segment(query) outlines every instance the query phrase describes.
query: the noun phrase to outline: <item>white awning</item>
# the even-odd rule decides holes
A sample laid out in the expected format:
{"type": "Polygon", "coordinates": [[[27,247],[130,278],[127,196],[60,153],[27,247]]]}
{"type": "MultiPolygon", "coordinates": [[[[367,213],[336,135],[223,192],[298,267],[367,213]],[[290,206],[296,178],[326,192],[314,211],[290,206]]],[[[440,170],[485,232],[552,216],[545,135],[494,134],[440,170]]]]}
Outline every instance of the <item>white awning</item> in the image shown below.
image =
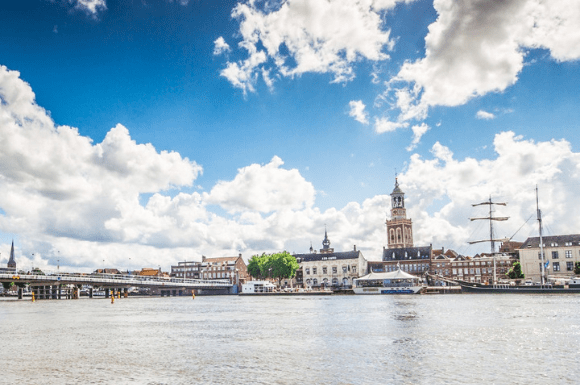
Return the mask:
{"type": "Polygon", "coordinates": [[[373,272],[369,274],[359,278],[357,280],[374,280],[395,279],[419,279],[419,277],[407,273],[401,270],[397,270],[392,272],[373,272]]]}

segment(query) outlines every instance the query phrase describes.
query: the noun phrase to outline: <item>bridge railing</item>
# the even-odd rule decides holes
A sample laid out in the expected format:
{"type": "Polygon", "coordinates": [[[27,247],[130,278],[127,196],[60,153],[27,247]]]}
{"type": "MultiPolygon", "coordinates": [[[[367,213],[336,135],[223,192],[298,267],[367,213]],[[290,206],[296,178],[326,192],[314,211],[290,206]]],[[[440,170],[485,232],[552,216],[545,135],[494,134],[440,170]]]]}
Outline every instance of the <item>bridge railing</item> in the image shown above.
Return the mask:
{"type": "Polygon", "coordinates": [[[107,274],[100,273],[96,274],[72,273],[64,273],[46,274],[41,275],[35,274],[0,273],[0,279],[16,281],[54,282],[54,281],[65,282],[93,283],[98,284],[116,284],[129,285],[133,284],[140,285],[145,285],[149,284],[157,286],[167,283],[171,286],[176,286],[180,285],[189,286],[201,285],[208,286],[225,287],[233,285],[228,279],[220,280],[208,280],[190,279],[133,275],[107,274]]]}

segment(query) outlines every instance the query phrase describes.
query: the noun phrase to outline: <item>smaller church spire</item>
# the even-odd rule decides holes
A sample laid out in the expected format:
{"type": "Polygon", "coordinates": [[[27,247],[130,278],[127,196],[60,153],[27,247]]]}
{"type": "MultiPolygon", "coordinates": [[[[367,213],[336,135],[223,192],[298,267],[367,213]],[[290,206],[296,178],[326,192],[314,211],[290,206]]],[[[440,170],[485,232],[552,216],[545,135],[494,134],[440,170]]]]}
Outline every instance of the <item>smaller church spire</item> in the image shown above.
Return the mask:
{"type": "Polygon", "coordinates": [[[328,238],[326,226],[325,227],[325,235],[324,239],[322,243],[323,245],[323,249],[329,249],[330,245],[330,242],[328,238]]]}
{"type": "Polygon", "coordinates": [[[10,257],[7,266],[9,268],[16,268],[16,264],[14,256],[14,242],[12,239],[12,244],[11,248],[10,257]]]}

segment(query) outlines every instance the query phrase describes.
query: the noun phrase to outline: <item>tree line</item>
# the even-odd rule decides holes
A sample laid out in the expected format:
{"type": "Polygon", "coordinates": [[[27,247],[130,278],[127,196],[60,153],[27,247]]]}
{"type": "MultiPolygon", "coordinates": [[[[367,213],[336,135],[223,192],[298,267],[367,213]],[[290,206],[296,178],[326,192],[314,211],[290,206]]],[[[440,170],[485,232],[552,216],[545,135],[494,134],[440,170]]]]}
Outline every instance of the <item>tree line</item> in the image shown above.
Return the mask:
{"type": "Polygon", "coordinates": [[[247,267],[248,272],[253,278],[262,279],[273,278],[278,280],[280,286],[282,279],[290,279],[294,277],[296,272],[300,267],[295,257],[290,254],[286,251],[270,254],[254,255],[249,259],[247,267]]]}

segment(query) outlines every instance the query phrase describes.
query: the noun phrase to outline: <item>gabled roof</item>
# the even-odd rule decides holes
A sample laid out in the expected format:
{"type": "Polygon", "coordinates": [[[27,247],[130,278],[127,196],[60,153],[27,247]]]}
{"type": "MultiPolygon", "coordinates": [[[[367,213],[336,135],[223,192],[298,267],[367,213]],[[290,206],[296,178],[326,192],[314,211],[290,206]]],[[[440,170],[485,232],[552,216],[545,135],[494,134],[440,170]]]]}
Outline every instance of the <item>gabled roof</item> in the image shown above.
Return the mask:
{"type": "Polygon", "coordinates": [[[427,259],[431,258],[432,246],[427,246],[425,247],[419,247],[397,248],[384,249],[382,261],[404,260],[427,259]]]}
{"type": "Polygon", "coordinates": [[[227,257],[205,258],[201,263],[203,265],[218,264],[222,264],[230,262],[233,262],[234,264],[239,260],[237,259],[241,259],[242,263],[246,264],[240,254],[239,256],[229,257],[227,257]]]}
{"type": "MultiPolygon", "coordinates": [[[[549,246],[552,244],[556,244],[559,246],[566,246],[567,243],[571,243],[573,247],[574,246],[580,246],[580,234],[573,234],[569,235],[543,236],[542,240],[545,246],[549,246]]],[[[539,248],[539,237],[531,237],[526,240],[519,249],[534,248],[539,248]]]]}
{"type": "Polygon", "coordinates": [[[302,254],[295,254],[293,255],[297,260],[298,263],[305,262],[319,261],[326,260],[336,260],[357,259],[363,255],[359,250],[353,250],[346,252],[340,252],[322,253],[318,254],[314,253],[302,254]]]}

